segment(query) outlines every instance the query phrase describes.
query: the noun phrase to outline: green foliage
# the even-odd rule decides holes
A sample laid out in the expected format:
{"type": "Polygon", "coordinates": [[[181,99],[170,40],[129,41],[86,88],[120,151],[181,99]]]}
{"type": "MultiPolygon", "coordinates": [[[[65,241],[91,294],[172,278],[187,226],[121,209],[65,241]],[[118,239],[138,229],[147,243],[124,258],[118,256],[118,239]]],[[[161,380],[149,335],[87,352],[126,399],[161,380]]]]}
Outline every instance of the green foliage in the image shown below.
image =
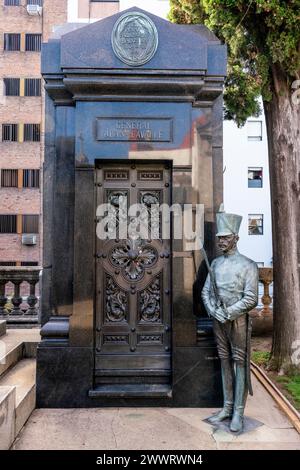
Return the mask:
{"type": "Polygon", "coordinates": [[[236,121],[239,126],[243,125],[249,116],[257,116],[260,111],[258,99],[261,95],[264,101],[271,101],[274,91],[274,70],[282,76],[285,82],[291,82],[300,76],[300,29],[299,25],[300,13],[300,0],[283,1],[279,0],[252,0],[248,1],[240,0],[170,0],[171,8],[169,18],[172,22],[183,23],[203,23],[216,34],[218,38],[226,43],[228,48],[228,74],[224,96],[226,108],[225,117],[236,121]]]}
{"type": "MultiPolygon", "coordinates": [[[[286,371],[284,375],[279,375],[272,373],[271,378],[275,381],[281,384],[283,393],[285,389],[288,393],[285,393],[288,398],[292,397],[293,403],[297,409],[300,409],[300,375],[295,369],[290,369],[290,371],[286,371]]],[[[251,360],[256,364],[261,367],[266,368],[269,372],[270,368],[271,353],[267,351],[257,350],[259,351],[253,351],[251,355],[251,360]]]]}
{"type": "Polygon", "coordinates": [[[292,397],[294,401],[294,403],[297,409],[300,409],[300,375],[298,374],[294,374],[287,376],[288,375],[280,376],[276,377],[277,382],[281,383],[282,386],[289,392],[292,397]]]}
{"type": "Polygon", "coordinates": [[[264,351],[254,351],[253,353],[252,351],[251,357],[252,361],[258,365],[259,366],[267,366],[271,356],[270,352],[264,351]]]}

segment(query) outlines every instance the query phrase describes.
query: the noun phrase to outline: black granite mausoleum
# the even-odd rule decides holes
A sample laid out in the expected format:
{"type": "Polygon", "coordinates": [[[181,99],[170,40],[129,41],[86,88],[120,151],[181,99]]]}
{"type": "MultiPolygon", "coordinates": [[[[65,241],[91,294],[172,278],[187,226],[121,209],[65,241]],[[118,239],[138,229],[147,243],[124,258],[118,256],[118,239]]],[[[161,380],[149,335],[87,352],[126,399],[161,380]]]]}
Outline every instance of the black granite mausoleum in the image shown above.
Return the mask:
{"type": "Polygon", "coordinates": [[[123,242],[117,239],[105,246],[96,239],[96,206],[121,191],[132,201],[151,196],[167,203],[201,203],[205,205],[205,240],[209,256],[214,256],[215,232],[214,214],[222,200],[222,90],[226,68],[226,47],[203,25],[174,25],[136,7],[95,23],[79,28],[43,45],[42,68],[46,91],[46,131],[44,177],[44,249],[42,293],[42,337],[37,356],[37,407],[157,406],[219,406],[221,401],[219,365],[210,323],[200,303],[201,279],[201,258],[198,252],[186,251],[181,240],[158,243],[148,239],[145,253],[152,253],[151,269],[144,269],[141,260],[127,248],[128,256],[124,263],[136,267],[140,263],[136,277],[117,265],[114,255],[123,242]]]}

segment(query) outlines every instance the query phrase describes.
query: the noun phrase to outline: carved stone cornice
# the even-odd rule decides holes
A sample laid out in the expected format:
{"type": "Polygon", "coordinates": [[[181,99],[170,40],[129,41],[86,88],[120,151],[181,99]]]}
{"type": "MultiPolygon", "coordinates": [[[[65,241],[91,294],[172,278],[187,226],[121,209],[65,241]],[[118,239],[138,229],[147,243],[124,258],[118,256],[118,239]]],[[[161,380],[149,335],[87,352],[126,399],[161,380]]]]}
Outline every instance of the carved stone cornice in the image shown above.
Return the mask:
{"type": "Polygon", "coordinates": [[[94,73],[90,75],[86,73],[81,73],[77,75],[75,70],[73,75],[69,70],[67,73],[59,75],[45,75],[45,89],[56,105],[74,106],[77,101],[153,101],[192,102],[194,106],[209,105],[222,93],[223,87],[223,77],[206,77],[202,74],[185,74],[176,72],[163,74],[132,74],[116,73],[112,74],[100,73],[94,73]]]}
{"type": "Polygon", "coordinates": [[[75,106],[75,102],[74,102],[72,94],[68,91],[63,82],[64,75],[44,75],[45,84],[44,87],[47,93],[52,99],[57,106],[75,106]]]}

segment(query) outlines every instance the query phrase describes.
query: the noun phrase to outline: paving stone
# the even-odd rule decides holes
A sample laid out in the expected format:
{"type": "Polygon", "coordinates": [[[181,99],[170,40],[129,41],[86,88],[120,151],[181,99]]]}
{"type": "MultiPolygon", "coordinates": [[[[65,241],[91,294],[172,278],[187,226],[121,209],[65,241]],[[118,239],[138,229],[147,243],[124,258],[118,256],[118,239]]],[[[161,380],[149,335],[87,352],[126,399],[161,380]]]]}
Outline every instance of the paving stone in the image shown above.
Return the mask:
{"type": "Polygon", "coordinates": [[[43,409],[35,410],[12,447],[17,450],[40,449],[87,449],[110,450],[116,449],[159,450],[167,449],[171,450],[182,449],[192,450],[231,449],[300,449],[300,436],[290,423],[286,416],[275,406],[273,400],[255,378],[253,381],[255,397],[249,399],[246,409],[247,424],[252,425],[247,428],[247,432],[237,436],[221,428],[216,430],[209,424],[203,421],[217,410],[204,408],[126,408],[68,409],[43,409]]]}

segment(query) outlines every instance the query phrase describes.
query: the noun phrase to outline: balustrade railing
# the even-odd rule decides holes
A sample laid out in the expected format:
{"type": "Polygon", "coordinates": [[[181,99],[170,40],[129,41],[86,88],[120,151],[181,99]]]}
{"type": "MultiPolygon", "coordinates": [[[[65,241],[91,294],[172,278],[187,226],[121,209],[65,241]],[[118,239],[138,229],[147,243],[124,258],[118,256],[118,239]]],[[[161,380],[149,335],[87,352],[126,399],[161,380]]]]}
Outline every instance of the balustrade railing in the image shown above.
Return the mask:
{"type": "Polygon", "coordinates": [[[0,319],[6,320],[7,324],[23,325],[30,324],[39,324],[39,296],[38,289],[40,277],[41,267],[0,267],[0,319]]]}
{"type": "Polygon", "coordinates": [[[273,282],[273,268],[271,267],[262,267],[264,268],[259,268],[259,281],[263,286],[263,294],[261,298],[261,300],[262,308],[258,308],[256,309],[261,316],[271,316],[272,314],[272,307],[271,307],[273,299],[271,295],[270,288],[270,287],[273,282]]]}
{"type": "MultiPolygon", "coordinates": [[[[0,267],[0,319],[5,319],[8,324],[39,324],[39,284],[41,267],[0,267]]],[[[273,268],[269,267],[259,268],[259,281],[263,286],[263,294],[260,299],[260,305],[252,312],[254,316],[267,317],[272,316],[272,296],[270,291],[270,287],[273,281],[273,268]]]]}

